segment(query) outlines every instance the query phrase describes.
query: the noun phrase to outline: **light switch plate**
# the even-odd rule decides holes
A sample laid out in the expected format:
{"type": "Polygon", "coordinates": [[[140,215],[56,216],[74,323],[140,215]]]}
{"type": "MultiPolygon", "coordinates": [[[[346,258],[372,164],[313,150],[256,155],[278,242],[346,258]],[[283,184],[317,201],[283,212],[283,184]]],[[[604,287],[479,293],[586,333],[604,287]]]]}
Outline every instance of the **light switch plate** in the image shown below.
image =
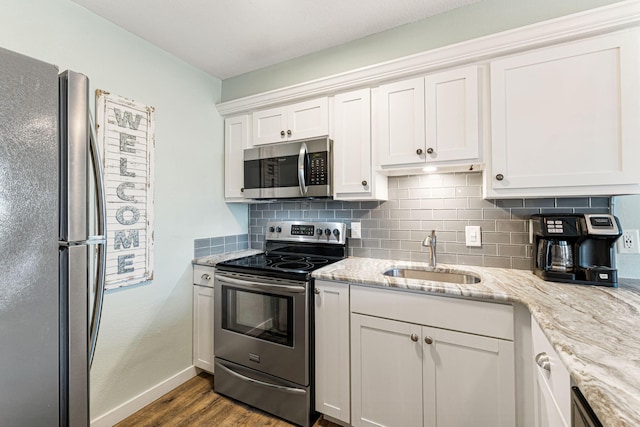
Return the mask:
{"type": "Polygon", "coordinates": [[[361,223],[359,222],[352,222],[351,225],[351,238],[358,239],[362,238],[361,237],[361,223]]]}
{"type": "Polygon", "coordinates": [[[465,226],[465,239],[467,247],[481,247],[481,233],[480,226],[465,226]]]}

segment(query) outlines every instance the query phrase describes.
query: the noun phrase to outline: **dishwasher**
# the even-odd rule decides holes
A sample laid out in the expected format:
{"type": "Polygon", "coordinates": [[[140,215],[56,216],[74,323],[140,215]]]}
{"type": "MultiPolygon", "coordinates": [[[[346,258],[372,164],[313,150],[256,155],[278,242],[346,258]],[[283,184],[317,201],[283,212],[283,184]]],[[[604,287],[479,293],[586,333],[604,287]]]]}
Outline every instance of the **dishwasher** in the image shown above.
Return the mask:
{"type": "Polygon", "coordinates": [[[571,386],[571,427],[602,427],[602,425],[594,412],[577,386],[571,386]]]}

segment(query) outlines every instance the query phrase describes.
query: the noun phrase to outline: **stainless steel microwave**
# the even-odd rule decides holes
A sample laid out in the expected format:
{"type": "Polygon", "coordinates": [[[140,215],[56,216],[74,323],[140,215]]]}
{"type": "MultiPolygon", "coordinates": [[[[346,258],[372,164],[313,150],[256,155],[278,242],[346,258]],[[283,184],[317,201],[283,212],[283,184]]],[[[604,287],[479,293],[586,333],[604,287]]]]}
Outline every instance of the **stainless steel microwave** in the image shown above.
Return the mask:
{"type": "Polygon", "coordinates": [[[244,197],[252,199],[293,198],[319,198],[332,196],[332,142],[328,137],[306,140],[267,145],[244,150],[244,197]]]}

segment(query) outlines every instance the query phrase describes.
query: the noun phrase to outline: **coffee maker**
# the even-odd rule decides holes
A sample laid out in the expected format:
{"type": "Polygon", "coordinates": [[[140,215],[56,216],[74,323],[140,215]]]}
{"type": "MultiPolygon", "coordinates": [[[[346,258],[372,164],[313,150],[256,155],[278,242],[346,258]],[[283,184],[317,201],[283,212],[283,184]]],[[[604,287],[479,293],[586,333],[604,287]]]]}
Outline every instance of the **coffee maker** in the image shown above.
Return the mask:
{"type": "Polygon", "coordinates": [[[617,271],[615,267],[613,244],[621,236],[622,232],[618,219],[614,216],[607,214],[536,214],[531,217],[531,228],[533,236],[533,273],[547,281],[617,287],[617,271]]]}

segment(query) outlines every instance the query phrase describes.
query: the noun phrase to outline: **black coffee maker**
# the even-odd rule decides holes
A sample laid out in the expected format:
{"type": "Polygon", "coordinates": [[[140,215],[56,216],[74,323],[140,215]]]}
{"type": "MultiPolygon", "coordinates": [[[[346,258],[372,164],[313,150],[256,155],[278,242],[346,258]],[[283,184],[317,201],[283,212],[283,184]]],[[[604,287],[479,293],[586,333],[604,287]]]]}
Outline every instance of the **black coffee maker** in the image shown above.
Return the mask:
{"type": "Polygon", "coordinates": [[[533,273],[545,280],[559,282],[597,285],[613,287],[617,287],[617,271],[615,267],[613,244],[621,236],[622,232],[618,219],[614,216],[607,214],[537,214],[532,216],[531,221],[533,236],[533,273]]]}

